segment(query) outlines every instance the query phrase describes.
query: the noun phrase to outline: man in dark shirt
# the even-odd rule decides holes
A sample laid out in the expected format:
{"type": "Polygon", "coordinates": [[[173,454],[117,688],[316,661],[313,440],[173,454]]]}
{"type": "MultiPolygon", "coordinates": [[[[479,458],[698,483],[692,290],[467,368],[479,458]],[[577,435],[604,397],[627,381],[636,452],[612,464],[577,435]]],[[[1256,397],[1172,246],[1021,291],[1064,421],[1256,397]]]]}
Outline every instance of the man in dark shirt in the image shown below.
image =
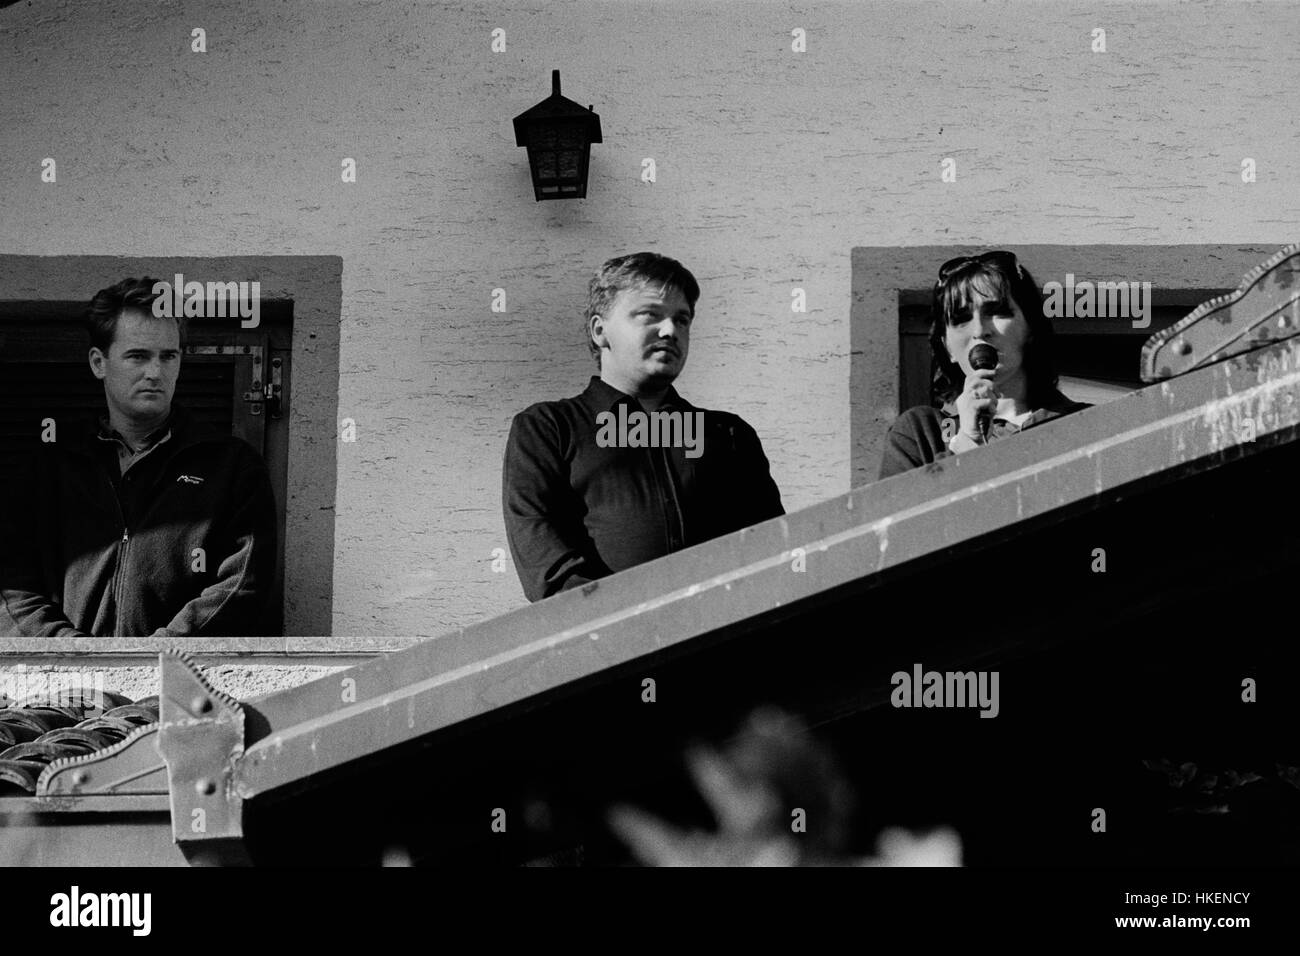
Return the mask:
{"type": "Polygon", "coordinates": [[[743,419],[730,413],[697,408],[680,397],[671,384],[685,367],[699,286],[691,273],[675,260],[648,252],[608,260],[590,283],[586,325],[589,347],[601,370],[582,394],[565,400],[537,403],[514,417],[506,448],[503,478],[503,505],[509,545],[527,598],[533,601],[785,513],[757,434],[743,419]]]}
{"type": "Polygon", "coordinates": [[[153,279],[128,279],[98,293],[88,309],[90,371],[103,382],[108,415],[78,431],[73,421],[54,421],[53,441],[44,442],[0,511],[0,635],[37,637],[242,635],[262,633],[276,565],[276,512],[267,470],[258,452],[230,434],[209,434],[172,398],[181,368],[183,327],[178,319],[153,315],[153,279]]]}

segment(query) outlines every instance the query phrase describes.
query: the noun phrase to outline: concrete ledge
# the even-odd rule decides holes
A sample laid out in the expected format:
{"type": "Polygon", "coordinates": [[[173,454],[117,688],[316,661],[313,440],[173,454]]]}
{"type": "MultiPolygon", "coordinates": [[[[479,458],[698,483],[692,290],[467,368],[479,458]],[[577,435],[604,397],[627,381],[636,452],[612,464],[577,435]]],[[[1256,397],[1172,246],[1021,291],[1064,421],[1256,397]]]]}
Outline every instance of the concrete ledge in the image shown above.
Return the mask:
{"type": "Polygon", "coordinates": [[[93,660],[155,659],[160,652],[173,648],[184,649],[200,660],[258,657],[329,658],[351,658],[358,661],[405,648],[417,642],[420,638],[378,637],[312,637],[287,636],[259,638],[6,638],[0,641],[0,666],[12,660],[65,658],[78,664],[93,660]]]}
{"type": "Polygon", "coordinates": [[[418,638],[330,637],[277,637],[273,638],[210,638],[194,639],[150,638],[22,638],[0,640],[0,695],[15,696],[15,692],[73,680],[66,675],[77,675],[75,682],[141,699],[158,693],[157,660],[160,652],[177,646],[191,653],[213,686],[243,701],[293,687],[414,644],[418,638]]]}

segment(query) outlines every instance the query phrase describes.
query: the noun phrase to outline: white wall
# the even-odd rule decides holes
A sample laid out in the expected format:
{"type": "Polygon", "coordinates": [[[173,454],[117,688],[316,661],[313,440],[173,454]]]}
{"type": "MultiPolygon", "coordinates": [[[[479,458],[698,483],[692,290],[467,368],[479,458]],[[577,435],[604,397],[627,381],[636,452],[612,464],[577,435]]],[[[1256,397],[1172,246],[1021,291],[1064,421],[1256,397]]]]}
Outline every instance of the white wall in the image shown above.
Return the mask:
{"type": "Polygon", "coordinates": [[[434,634],[522,604],[517,578],[490,571],[491,549],[506,546],[500,510],[500,460],[510,416],[533,401],[580,392],[592,368],[579,331],[587,277],[606,256],[650,248],[684,260],[704,286],[689,367],[678,386],[695,403],[740,412],[757,427],[791,511],[849,489],[849,249],[855,245],[1290,242],[1300,216],[1295,77],[1300,74],[1300,20],[1295,3],[1141,3],[1126,7],[1044,3],[308,3],[31,0],[0,12],[0,254],[339,255],[344,259],[339,415],[357,419],[359,441],[339,446],[333,628],[341,634],[434,634]],[[535,204],[509,120],[550,93],[550,69],[561,69],[565,94],[599,112],[606,142],[594,147],[588,199],[535,204]],[[40,159],[57,158],[58,184],[40,184],[40,159]],[[792,287],[807,289],[809,313],[790,314],[792,287]],[[357,158],[359,182],[341,184],[339,161],[357,158]],[[509,314],[489,311],[492,288],[508,290],[509,314]],[[940,183],[940,159],[957,158],[958,182],[940,183]],[[207,30],[207,54],[189,52],[191,28],[207,30]],[[1257,160],[1258,183],[1240,182],[1242,158],[1257,160]],[[656,159],[658,183],[640,182],[642,158],[656,159]],[[1108,53],[1091,53],[1092,28],[1106,29],[1108,53]],[[807,53],[790,51],[792,28],[807,30],[807,53]],[[507,52],[492,54],[490,31],[506,30],[507,52]]]}

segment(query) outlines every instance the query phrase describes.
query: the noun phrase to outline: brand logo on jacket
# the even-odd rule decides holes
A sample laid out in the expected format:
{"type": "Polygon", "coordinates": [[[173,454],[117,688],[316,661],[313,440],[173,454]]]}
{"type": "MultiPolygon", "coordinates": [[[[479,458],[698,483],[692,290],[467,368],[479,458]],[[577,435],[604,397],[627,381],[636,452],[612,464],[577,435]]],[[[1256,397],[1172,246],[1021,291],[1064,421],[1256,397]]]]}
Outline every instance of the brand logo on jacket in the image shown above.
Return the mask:
{"type": "Polygon", "coordinates": [[[177,477],[177,482],[195,485],[202,485],[205,479],[198,477],[182,474],[177,477]]]}

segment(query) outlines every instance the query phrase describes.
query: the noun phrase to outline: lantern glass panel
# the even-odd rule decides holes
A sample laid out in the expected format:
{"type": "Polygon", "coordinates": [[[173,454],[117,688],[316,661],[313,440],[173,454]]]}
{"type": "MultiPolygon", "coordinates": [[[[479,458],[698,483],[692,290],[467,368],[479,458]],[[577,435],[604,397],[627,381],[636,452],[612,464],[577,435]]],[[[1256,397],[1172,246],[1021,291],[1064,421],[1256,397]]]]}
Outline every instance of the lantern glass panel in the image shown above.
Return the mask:
{"type": "Polygon", "coordinates": [[[534,188],[537,198],[582,197],[586,192],[586,181],[591,140],[591,122],[585,117],[549,117],[533,120],[527,130],[527,146],[534,188]]]}
{"type": "Polygon", "coordinates": [[[575,181],[580,177],[582,151],[573,149],[565,149],[558,153],[559,177],[565,180],[575,181]]]}
{"type": "Polygon", "coordinates": [[[556,129],[557,139],[557,147],[565,149],[577,149],[585,145],[586,141],[581,125],[575,124],[566,124],[556,129]]]}

